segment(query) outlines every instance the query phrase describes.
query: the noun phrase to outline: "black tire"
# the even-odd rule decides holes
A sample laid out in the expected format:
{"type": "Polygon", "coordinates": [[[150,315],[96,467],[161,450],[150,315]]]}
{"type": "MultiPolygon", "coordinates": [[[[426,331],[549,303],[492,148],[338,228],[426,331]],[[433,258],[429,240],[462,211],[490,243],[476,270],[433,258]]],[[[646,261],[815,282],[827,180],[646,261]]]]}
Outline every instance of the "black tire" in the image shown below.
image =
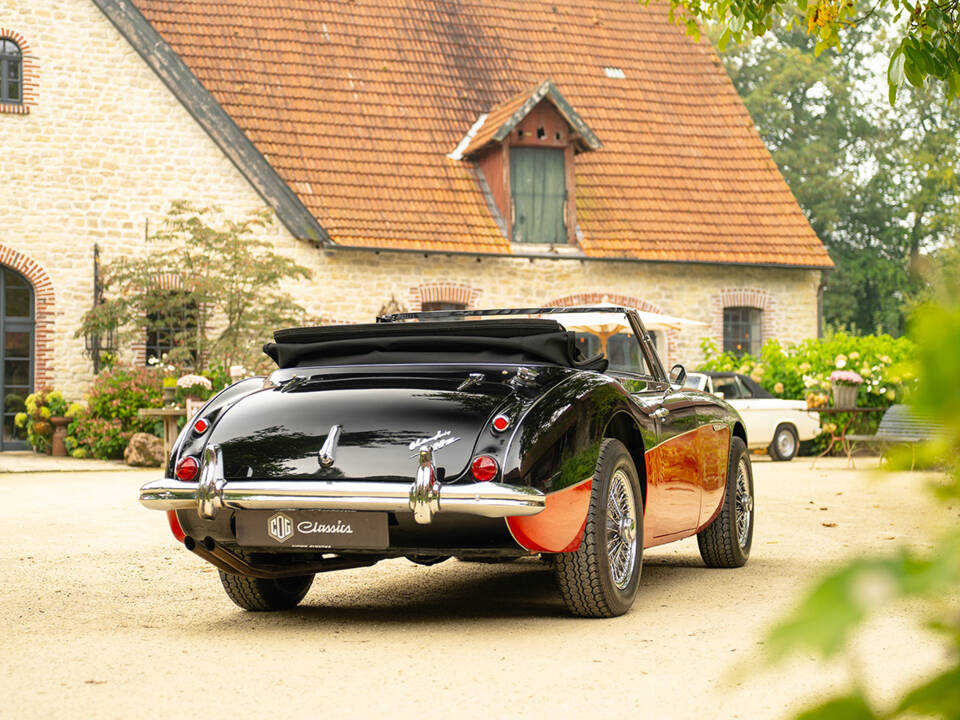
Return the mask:
{"type": "Polygon", "coordinates": [[[249,611],[274,611],[287,610],[297,606],[306,595],[314,581],[314,574],[276,579],[261,579],[229,574],[219,570],[220,579],[228,597],[238,606],[249,611]]]}
{"type": "Polygon", "coordinates": [[[564,601],[571,614],[583,617],[611,617],[625,614],[631,607],[637,594],[642,566],[643,540],[643,520],[642,497],[637,471],[628,449],[617,439],[605,439],[601,445],[594,477],[584,536],[578,551],[554,554],[554,571],[564,601]],[[609,543],[615,543],[617,564],[612,566],[608,548],[609,543]],[[619,516],[624,520],[621,524],[608,526],[608,507],[613,517],[619,516]],[[612,489],[620,490],[618,503],[610,507],[612,489]],[[633,523],[629,529],[625,523],[633,523]]]}
{"type": "Polygon", "coordinates": [[[407,555],[404,557],[413,563],[424,566],[432,566],[443,562],[449,559],[452,556],[441,555],[437,556],[431,555],[407,555]]]}
{"type": "Polygon", "coordinates": [[[707,567],[722,568],[742,567],[747,561],[751,549],[755,515],[754,508],[752,470],[745,443],[738,437],[733,437],[731,446],[724,497],[720,511],[712,523],[702,530],[697,536],[701,556],[707,567]]]}
{"type": "Polygon", "coordinates": [[[785,422],[777,427],[772,441],[768,448],[768,453],[774,461],[790,461],[797,455],[799,447],[798,435],[794,425],[785,422]]]}

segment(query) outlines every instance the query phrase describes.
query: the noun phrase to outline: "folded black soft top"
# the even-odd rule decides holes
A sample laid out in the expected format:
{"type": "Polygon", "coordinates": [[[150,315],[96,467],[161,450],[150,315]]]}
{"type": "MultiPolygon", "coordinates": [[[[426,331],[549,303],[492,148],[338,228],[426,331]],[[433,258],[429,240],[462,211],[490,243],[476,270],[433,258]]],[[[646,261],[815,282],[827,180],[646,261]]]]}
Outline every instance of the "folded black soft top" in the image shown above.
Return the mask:
{"type": "Polygon", "coordinates": [[[601,356],[585,359],[575,345],[573,333],[566,331],[558,322],[548,319],[495,319],[481,320],[363,324],[284,329],[274,332],[275,343],[264,344],[264,352],[282,368],[322,365],[420,363],[426,362],[511,363],[541,362],[583,369],[605,371],[608,362],[601,356]]]}

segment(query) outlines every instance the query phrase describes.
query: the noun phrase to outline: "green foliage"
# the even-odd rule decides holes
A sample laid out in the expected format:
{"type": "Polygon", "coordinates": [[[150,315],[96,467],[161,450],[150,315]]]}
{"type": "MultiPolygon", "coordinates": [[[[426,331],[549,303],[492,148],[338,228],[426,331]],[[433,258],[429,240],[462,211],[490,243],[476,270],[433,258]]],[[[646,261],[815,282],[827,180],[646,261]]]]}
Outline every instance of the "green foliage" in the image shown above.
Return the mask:
{"type": "Polygon", "coordinates": [[[847,31],[848,46],[842,55],[831,53],[813,56],[813,39],[800,28],[777,28],[767,37],[744,47],[732,48],[723,56],[724,64],[778,166],[812,226],[831,254],[837,268],[827,276],[823,299],[824,318],[830,326],[847,328],[856,333],[886,332],[896,336],[905,331],[905,300],[917,298],[929,281],[925,256],[952,240],[960,220],[960,104],[945,104],[942,87],[912,88],[902,93],[897,111],[891,110],[885,100],[862,90],[870,85],[870,74],[891,48],[885,33],[887,15],[879,8],[873,18],[847,31]]]}
{"type": "Polygon", "coordinates": [[[874,3],[851,0],[671,0],[670,16],[672,21],[686,26],[688,34],[699,37],[698,20],[718,24],[718,46],[722,51],[731,40],[739,44],[752,37],[764,36],[775,27],[798,28],[811,38],[815,57],[829,49],[839,50],[859,23],[879,12],[888,14],[895,39],[886,68],[886,83],[888,100],[892,106],[905,82],[922,89],[928,80],[941,85],[948,100],[960,97],[960,2],[956,0],[880,0],[874,3]]]}
{"type": "Polygon", "coordinates": [[[309,277],[309,270],[274,252],[261,234],[274,223],[268,211],[256,212],[241,220],[222,219],[218,208],[197,208],[185,202],[174,202],[160,229],[147,239],[156,248],[144,257],[120,257],[104,266],[105,301],[87,313],[77,335],[101,333],[109,329],[119,329],[121,339],[142,338],[144,330],[177,329],[173,338],[177,346],[166,360],[175,365],[198,372],[211,364],[227,367],[238,364],[253,368],[268,364],[260,349],[275,328],[300,323],[305,313],[282,288],[291,280],[309,277]],[[177,291],[162,290],[156,278],[177,277],[177,291]]]}
{"type": "Polygon", "coordinates": [[[796,720],[833,720],[837,718],[844,718],[844,720],[875,720],[876,716],[865,699],[861,694],[853,694],[848,696],[831,700],[821,706],[798,715],[796,720]]]}
{"type": "MultiPolygon", "coordinates": [[[[870,336],[856,336],[839,332],[822,339],[810,339],[795,345],[783,345],[776,339],[768,340],[762,348],[759,359],[746,355],[739,357],[731,353],[721,353],[710,338],[700,341],[705,360],[697,369],[707,371],[737,372],[749,376],[774,395],[787,399],[805,399],[811,408],[827,406],[830,401],[830,374],[837,369],[854,370],[865,380],[858,389],[857,406],[885,408],[906,398],[914,384],[914,371],[906,364],[915,354],[915,344],[907,338],[893,338],[888,335],[870,336]]],[[[873,433],[881,420],[882,413],[860,415],[854,419],[856,426],[852,431],[873,433]]],[[[830,434],[850,418],[849,414],[822,416],[821,432],[830,434]]],[[[823,435],[812,444],[815,449],[823,449],[830,437],[823,435]]]]}
{"type": "MultiPolygon", "coordinates": [[[[792,654],[812,651],[825,658],[840,651],[864,620],[896,603],[928,619],[928,627],[939,633],[950,650],[948,666],[941,672],[909,689],[895,707],[883,708],[861,693],[833,699],[798,717],[837,720],[853,717],[902,718],[915,717],[960,718],[960,621],[954,601],[960,596],[960,532],[953,523],[945,523],[952,528],[925,550],[902,548],[887,555],[859,558],[818,582],[790,615],[780,622],[767,637],[773,660],[792,654]]],[[[917,344],[913,368],[920,380],[911,400],[919,413],[933,417],[947,429],[948,467],[945,483],[936,488],[940,500],[960,498],[960,359],[960,294],[956,277],[938,287],[937,302],[919,306],[914,313],[911,333],[917,344]]]]}
{"type": "Polygon", "coordinates": [[[89,393],[87,407],[75,416],[68,429],[67,449],[75,457],[91,456],[103,459],[120,459],[131,436],[137,432],[156,433],[158,422],[153,419],[142,419],[137,416],[139,408],[162,407],[162,373],[156,369],[139,367],[135,368],[114,367],[97,375],[89,393]]]}

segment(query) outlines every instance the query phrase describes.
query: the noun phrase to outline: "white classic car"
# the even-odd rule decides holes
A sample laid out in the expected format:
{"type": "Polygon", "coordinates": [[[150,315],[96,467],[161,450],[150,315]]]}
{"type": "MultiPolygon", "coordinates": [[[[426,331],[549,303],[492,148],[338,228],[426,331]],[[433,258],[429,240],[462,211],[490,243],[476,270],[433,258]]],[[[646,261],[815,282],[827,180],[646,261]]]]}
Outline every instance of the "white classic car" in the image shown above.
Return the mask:
{"type": "Polygon", "coordinates": [[[800,441],[811,440],[820,433],[820,414],[808,410],[805,401],[776,398],[749,377],[741,374],[725,372],[688,373],[684,386],[708,392],[722,398],[735,408],[745,422],[749,449],[765,449],[774,461],[787,461],[796,456],[800,441]]]}

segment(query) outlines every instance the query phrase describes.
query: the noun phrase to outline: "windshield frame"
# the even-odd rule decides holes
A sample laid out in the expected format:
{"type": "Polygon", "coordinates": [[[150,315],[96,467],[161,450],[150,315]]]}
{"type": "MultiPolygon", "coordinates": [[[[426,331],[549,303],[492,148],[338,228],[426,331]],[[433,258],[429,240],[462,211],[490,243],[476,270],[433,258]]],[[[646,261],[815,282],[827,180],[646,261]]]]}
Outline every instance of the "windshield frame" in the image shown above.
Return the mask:
{"type": "MultiPolygon", "coordinates": [[[[668,378],[658,355],[654,342],[635,309],[621,306],[578,306],[574,307],[506,308],[448,310],[395,313],[376,317],[376,323],[392,323],[412,320],[423,321],[432,321],[471,317],[507,317],[519,315],[550,315],[600,313],[611,313],[624,315],[640,347],[641,353],[656,382],[669,384],[668,378]]],[[[617,372],[617,374],[633,374],[617,372]]]]}

